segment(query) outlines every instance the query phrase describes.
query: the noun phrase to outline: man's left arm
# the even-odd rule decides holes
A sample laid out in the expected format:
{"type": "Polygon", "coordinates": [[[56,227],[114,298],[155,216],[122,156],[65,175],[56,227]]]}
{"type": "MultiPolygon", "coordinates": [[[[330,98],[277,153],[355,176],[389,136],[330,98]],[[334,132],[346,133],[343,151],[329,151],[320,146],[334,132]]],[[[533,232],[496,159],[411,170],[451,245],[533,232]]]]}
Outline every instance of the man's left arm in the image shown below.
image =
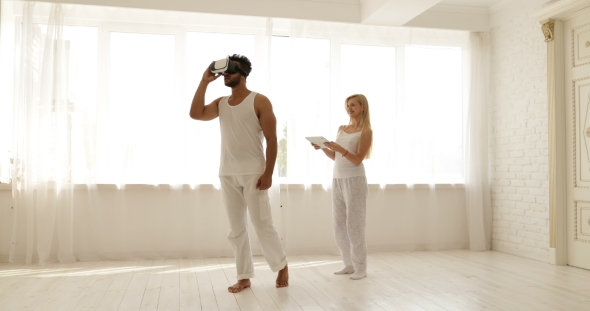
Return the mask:
{"type": "Polygon", "coordinates": [[[255,97],[255,107],[257,108],[258,116],[266,142],[266,167],[264,172],[259,179],[256,186],[260,190],[265,190],[271,187],[272,183],[272,177],[277,156],[278,148],[276,129],[276,118],[273,111],[272,105],[269,99],[263,95],[259,94],[255,97]]]}

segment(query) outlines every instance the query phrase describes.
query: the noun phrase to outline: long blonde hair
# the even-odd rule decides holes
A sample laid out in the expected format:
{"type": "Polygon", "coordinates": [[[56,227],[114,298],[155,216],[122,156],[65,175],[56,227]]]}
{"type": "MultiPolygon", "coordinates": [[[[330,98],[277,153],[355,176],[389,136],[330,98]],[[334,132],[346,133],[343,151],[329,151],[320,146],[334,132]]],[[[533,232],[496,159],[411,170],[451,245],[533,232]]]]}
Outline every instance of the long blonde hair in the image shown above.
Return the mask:
{"type": "MultiPolygon", "coordinates": [[[[372,129],[371,127],[369,107],[368,101],[366,97],[362,94],[353,94],[346,98],[344,107],[347,109],[348,100],[354,98],[358,100],[360,104],[363,108],[361,115],[360,126],[361,124],[361,136],[358,143],[357,148],[357,152],[360,151],[360,148],[363,136],[365,135],[366,131],[372,129]]],[[[366,155],[365,154],[365,159],[369,159],[371,154],[372,148],[372,136],[371,139],[371,145],[366,155]]],[[[348,125],[351,125],[353,119],[351,118],[348,125]]]]}

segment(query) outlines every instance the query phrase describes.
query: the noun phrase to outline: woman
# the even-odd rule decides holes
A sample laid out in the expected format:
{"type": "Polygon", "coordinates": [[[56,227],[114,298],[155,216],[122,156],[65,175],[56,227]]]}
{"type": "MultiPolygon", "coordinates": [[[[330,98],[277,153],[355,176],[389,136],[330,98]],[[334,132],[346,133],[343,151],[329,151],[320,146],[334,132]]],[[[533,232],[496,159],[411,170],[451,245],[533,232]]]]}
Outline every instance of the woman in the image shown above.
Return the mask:
{"type": "MultiPolygon", "coordinates": [[[[366,205],[368,189],[363,160],[369,158],[372,144],[372,133],[368,102],[365,96],[361,94],[356,94],[348,97],[345,102],[345,108],[350,118],[348,125],[339,126],[337,137],[335,142],[324,143],[326,147],[321,150],[331,159],[335,161],[333,176],[333,217],[335,238],[344,262],[344,268],[333,273],[338,274],[352,274],[350,278],[356,280],[366,277],[367,263],[367,250],[365,237],[366,217],[366,205]]],[[[321,147],[312,143],[313,147],[317,150],[321,147]]]]}

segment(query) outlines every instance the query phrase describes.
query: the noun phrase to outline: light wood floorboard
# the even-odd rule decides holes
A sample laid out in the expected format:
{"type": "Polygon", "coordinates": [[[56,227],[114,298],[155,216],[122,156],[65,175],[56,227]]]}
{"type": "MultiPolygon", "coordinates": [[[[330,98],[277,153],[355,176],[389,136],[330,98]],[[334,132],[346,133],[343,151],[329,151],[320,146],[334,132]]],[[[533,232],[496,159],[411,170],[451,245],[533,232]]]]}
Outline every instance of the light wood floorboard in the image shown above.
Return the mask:
{"type": "Polygon", "coordinates": [[[302,255],[289,257],[290,286],[286,288],[275,288],[276,273],[270,270],[263,257],[257,255],[254,259],[256,277],[251,279],[252,287],[236,294],[229,293],[226,288],[237,281],[234,258],[176,259],[53,263],[46,266],[0,263],[0,311],[166,311],[170,310],[223,311],[243,310],[252,311],[286,310],[309,311],[345,310],[380,311],[475,311],[479,310],[518,311],[526,310],[553,311],[590,311],[590,271],[573,267],[553,265],[494,251],[484,252],[472,252],[465,250],[432,252],[386,252],[369,254],[368,277],[361,280],[350,280],[348,275],[333,275],[343,265],[338,255],[302,255]]]}

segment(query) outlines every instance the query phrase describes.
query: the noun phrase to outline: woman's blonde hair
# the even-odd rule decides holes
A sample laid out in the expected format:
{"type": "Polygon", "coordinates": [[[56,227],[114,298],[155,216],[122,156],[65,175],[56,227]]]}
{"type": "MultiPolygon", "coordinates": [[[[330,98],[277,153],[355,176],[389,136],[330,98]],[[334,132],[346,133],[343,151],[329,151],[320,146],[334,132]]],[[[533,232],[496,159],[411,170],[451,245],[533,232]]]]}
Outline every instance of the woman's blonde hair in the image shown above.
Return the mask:
{"type": "MultiPolygon", "coordinates": [[[[371,127],[369,107],[368,100],[364,95],[360,94],[354,94],[347,97],[345,101],[345,109],[347,109],[347,105],[349,100],[353,98],[357,99],[363,108],[361,115],[360,126],[361,124],[361,136],[358,143],[357,148],[357,153],[360,149],[362,139],[367,130],[373,129],[371,127]]],[[[372,146],[372,137],[371,139],[371,146],[366,154],[365,159],[369,159],[371,154],[372,146]]],[[[349,126],[352,122],[352,117],[349,121],[349,126]]]]}

